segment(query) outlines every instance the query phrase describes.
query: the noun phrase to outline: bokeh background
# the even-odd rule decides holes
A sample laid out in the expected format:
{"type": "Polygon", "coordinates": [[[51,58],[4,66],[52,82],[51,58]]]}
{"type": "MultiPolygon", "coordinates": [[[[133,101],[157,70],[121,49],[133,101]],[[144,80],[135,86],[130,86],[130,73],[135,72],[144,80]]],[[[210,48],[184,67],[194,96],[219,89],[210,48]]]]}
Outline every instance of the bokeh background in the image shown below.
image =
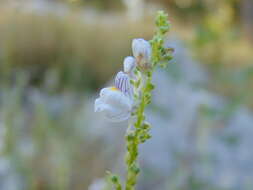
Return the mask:
{"type": "Polygon", "coordinates": [[[0,5],[0,190],[101,190],[101,183],[107,169],[124,176],[123,156],[125,151],[124,144],[125,123],[109,123],[93,112],[93,103],[101,88],[111,83],[116,72],[122,69],[122,61],[124,57],[131,54],[131,39],[140,37],[151,40],[154,30],[154,18],[156,11],[161,9],[168,12],[172,27],[166,42],[170,46],[175,48],[175,56],[172,63],[164,70],[158,70],[155,74],[154,82],[156,86],[152,103],[147,110],[147,118],[153,126],[152,132],[153,138],[141,146],[140,163],[142,170],[137,190],[253,190],[253,184],[253,20],[253,0],[1,0],[0,5]]]}

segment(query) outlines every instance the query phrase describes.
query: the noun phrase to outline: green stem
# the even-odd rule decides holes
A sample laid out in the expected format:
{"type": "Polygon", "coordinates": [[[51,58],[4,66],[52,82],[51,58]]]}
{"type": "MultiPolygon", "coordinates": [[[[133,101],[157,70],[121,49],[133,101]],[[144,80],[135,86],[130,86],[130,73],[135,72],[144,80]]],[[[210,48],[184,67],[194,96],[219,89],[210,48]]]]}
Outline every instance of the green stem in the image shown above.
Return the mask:
{"type": "Polygon", "coordinates": [[[138,166],[138,155],[139,145],[149,138],[148,131],[147,129],[143,127],[144,125],[145,118],[144,114],[145,108],[147,104],[147,98],[151,96],[150,95],[152,89],[150,87],[149,89],[151,82],[151,76],[146,75],[148,76],[143,76],[148,79],[143,81],[145,82],[144,83],[140,93],[139,99],[140,101],[139,105],[137,108],[136,114],[137,116],[135,124],[134,122],[135,130],[131,131],[127,134],[126,142],[127,146],[126,161],[127,169],[127,173],[126,186],[125,190],[135,190],[135,187],[140,170],[138,166]]]}

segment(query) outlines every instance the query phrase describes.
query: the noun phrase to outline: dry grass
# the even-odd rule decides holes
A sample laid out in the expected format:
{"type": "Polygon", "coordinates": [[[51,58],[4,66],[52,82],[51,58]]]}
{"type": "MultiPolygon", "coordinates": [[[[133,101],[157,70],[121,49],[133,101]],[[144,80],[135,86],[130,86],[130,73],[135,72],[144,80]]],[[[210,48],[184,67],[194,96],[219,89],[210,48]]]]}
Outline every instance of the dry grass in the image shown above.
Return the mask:
{"type": "Polygon", "coordinates": [[[149,37],[151,32],[150,27],[153,26],[153,22],[147,22],[148,24],[133,23],[131,24],[123,16],[118,19],[112,15],[108,16],[102,15],[94,17],[86,18],[85,13],[78,12],[74,13],[70,12],[63,16],[59,16],[51,13],[43,15],[32,12],[30,13],[18,12],[14,10],[0,10],[0,48],[1,52],[0,57],[2,72],[12,72],[18,69],[23,69],[31,73],[31,83],[39,83],[44,82],[48,70],[54,70],[59,79],[60,84],[64,83],[65,88],[69,82],[71,87],[72,85],[80,87],[85,86],[92,88],[96,88],[108,80],[115,71],[120,68],[124,56],[130,54],[131,39],[140,36],[149,37]]]}

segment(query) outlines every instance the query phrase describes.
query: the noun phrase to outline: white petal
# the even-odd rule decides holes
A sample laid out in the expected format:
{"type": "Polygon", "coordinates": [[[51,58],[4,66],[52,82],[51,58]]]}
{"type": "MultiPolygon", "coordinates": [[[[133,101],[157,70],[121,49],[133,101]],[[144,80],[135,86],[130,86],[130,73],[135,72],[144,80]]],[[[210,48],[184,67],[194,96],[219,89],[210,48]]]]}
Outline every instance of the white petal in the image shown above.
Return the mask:
{"type": "Polygon", "coordinates": [[[95,104],[95,112],[101,112],[104,114],[105,118],[113,122],[118,122],[126,120],[130,117],[133,104],[132,100],[123,94],[121,91],[117,90],[112,90],[112,88],[105,88],[101,90],[100,94],[100,98],[96,99],[95,104]]]}
{"type": "Polygon", "coordinates": [[[141,56],[144,62],[150,62],[152,49],[151,50],[151,46],[149,42],[143,39],[139,38],[140,39],[134,39],[132,42],[132,49],[134,57],[137,58],[140,56],[141,56]]]}
{"type": "Polygon", "coordinates": [[[130,117],[131,113],[130,110],[124,109],[122,109],[114,107],[111,106],[110,109],[106,110],[104,113],[106,117],[107,120],[114,122],[120,122],[126,120],[130,117]]]}
{"type": "Polygon", "coordinates": [[[106,110],[107,106],[101,99],[102,98],[99,98],[95,100],[95,104],[94,109],[95,112],[101,112],[105,110],[106,110]]]}
{"type": "Polygon", "coordinates": [[[131,109],[132,105],[132,100],[126,96],[120,91],[111,90],[111,88],[105,88],[103,91],[103,96],[101,96],[101,99],[108,104],[118,107],[125,107],[123,108],[131,109]]]}
{"type": "Polygon", "coordinates": [[[134,69],[136,65],[136,61],[134,57],[130,56],[129,56],[125,58],[124,61],[123,66],[124,64],[124,72],[129,73],[131,73],[134,69]]]}

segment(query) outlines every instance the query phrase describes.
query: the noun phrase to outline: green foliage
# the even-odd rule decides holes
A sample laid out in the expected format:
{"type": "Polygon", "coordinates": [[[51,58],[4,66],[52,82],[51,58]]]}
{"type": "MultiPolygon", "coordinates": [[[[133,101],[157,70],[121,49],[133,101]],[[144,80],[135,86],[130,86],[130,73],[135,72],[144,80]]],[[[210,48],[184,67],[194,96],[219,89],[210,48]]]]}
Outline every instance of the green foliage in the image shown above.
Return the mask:
{"type": "Polygon", "coordinates": [[[168,20],[168,15],[161,11],[159,11],[156,18],[156,27],[157,25],[156,33],[152,40],[150,41],[152,48],[152,63],[154,68],[157,64],[158,64],[163,67],[167,65],[169,60],[173,59],[172,58],[173,49],[164,47],[165,34],[167,33],[170,28],[170,24],[168,20]]]}

